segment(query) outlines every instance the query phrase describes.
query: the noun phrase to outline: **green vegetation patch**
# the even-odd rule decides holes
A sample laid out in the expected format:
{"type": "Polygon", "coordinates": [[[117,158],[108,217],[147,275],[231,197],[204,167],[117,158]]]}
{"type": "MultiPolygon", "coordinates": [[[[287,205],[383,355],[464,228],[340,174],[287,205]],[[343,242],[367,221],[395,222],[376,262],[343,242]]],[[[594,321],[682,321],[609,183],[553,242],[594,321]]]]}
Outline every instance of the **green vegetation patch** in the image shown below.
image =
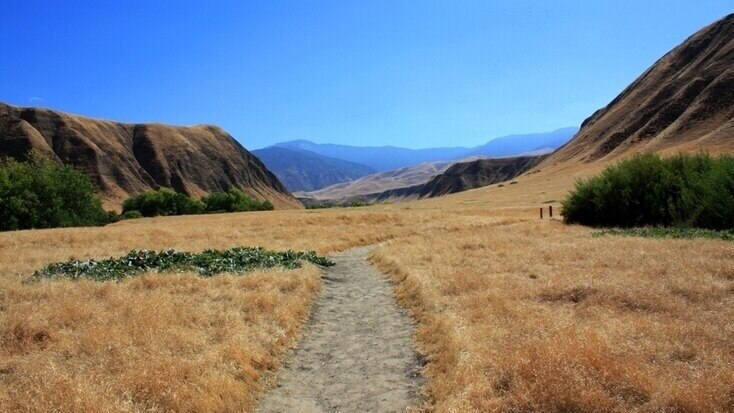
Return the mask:
{"type": "Polygon", "coordinates": [[[369,203],[362,201],[354,201],[350,203],[339,204],[333,203],[322,203],[307,205],[304,207],[307,209],[317,209],[340,208],[348,208],[363,207],[375,205],[375,203],[369,203]]]}
{"type": "Polygon", "coordinates": [[[273,210],[274,206],[267,200],[259,201],[250,197],[237,188],[231,188],[225,192],[215,192],[199,200],[192,198],[168,188],[161,188],[155,191],[149,191],[131,197],[124,201],[122,219],[128,219],[142,217],[185,215],[208,213],[258,211],[273,210]]]}
{"type": "Polygon", "coordinates": [[[237,188],[231,188],[226,192],[215,192],[201,200],[205,205],[205,211],[209,213],[226,212],[264,211],[275,209],[271,202],[267,200],[261,201],[251,198],[237,188]]]}
{"type": "Polygon", "coordinates": [[[638,155],[605,169],[600,175],[578,182],[574,190],[562,202],[565,222],[600,227],[630,228],[650,226],[659,227],[705,228],[715,230],[734,230],[734,156],[712,157],[706,154],[690,155],[679,155],[669,158],[662,158],[654,154],[638,155]]]}
{"type": "Polygon", "coordinates": [[[104,210],[99,196],[95,193],[92,183],[86,175],[70,166],[50,160],[35,152],[30,152],[26,163],[10,159],[0,160],[0,231],[23,229],[103,225],[114,219],[114,213],[109,213],[104,210]]]}
{"type": "Polygon", "coordinates": [[[47,279],[63,278],[78,279],[82,278],[100,281],[118,280],[148,272],[194,272],[207,277],[222,273],[240,274],[249,271],[277,267],[292,269],[300,267],[303,260],[322,266],[333,266],[334,262],[325,257],[317,255],[314,251],[298,252],[289,250],[284,252],[270,251],[261,247],[255,248],[237,247],[226,250],[206,250],[200,253],[183,252],[171,249],[162,251],[134,250],[122,257],[99,260],[73,260],[51,264],[33,275],[33,279],[49,278],[47,279]]]}
{"type": "Polygon", "coordinates": [[[592,237],[598,237],[610,235],[615,236],[630,236],[637,237],[660,238],[688,239],[701,238],[716,239],[728,241],[734,241],[734,230],[724,230],[720,231],[696,228],[681,228],[671,227],[667,228],[657,227],[643,228],[612,229],[593,232],[592,237]]]}

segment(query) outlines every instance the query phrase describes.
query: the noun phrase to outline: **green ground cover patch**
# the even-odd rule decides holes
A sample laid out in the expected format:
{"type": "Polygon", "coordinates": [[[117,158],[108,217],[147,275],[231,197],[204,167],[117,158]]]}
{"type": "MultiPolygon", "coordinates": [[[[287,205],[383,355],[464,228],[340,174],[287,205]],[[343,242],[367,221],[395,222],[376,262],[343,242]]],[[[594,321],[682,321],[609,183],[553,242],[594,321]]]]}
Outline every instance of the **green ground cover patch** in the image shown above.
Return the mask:
{"type": "Polygon", "coordinates": [[[225,250],[208,250],[198,253],[178,251],[171,249],[162,251],[134,250],[122,257],[99,260],[88,259],[84,260],[72,260],[51,264],[33,274],[33,280],[62,278],[79,279],[83,278],[101,281],[118,280],[148,272],[195,272],[202,276],[211,276],[222,273],[240,274],[251,270],[278,267],[291,269],[300,267],[303,260],[322,266],[334,266],[332,261],[311,251],[304,252],[290,251],[269,251],[261,247],[255,248],[238,247],[225,250]]]}

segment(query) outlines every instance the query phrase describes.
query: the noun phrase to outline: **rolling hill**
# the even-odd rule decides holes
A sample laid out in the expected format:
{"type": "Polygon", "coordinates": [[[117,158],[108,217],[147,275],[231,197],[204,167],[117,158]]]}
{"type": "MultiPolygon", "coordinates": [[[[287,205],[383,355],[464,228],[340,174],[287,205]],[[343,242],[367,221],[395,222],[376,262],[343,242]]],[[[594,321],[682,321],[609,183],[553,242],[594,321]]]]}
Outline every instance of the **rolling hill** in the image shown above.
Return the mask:
{"type": "Polygon", "coordinates": [[[609,161],[628,154],[643,151],[666,153],[681,151],[693,152],[703,150],[714,152],[734,152],[734,13],[724,18],[700,30],[661,58],[623,91],[605,107],[597,111],[585,120],[575,137],[546,160],[544,166],[565,166],[598,161],[609,161]]]}
{"type": "Polygon", "coordinates": [[[424,164],[417,168],[405,168],[397,171],[394,177],[386,173],[363,177],[364,183],[357,181],[344,185],[336,185],[321,191],[295,194],[307,205],[323,203],[346,204],[354,202],[365,202],[370,203],[392,201],[400,201],[436,197],[486,186],[512,179],[524,173],[540,163],[546,155],[488,159],[476,159],[463,162],[434,164],[424,164]],[[427,179],[423,169],[435,172],[427,179]],[[382,175],[387,183],[375,178],[382,175]],[[370,192],[371,187],[380,190],[370,192]],[[409,179],[410,175],[417,179],[409,179]]]}
{"type": "Polygon", "coordinates": [[[547,156],[527,156],[506,158],[482,159],[454,164],[443,173],[435,177],[420,187],[419,198],[428,198],[440,196],[486,186],[510,180],[530,170],[541,162],[547,156]]]}
{"type": "Polygon", "coordinates": [[[301,199],[313,199],[309,203],[328,202],[336,203],[357,200],[364,200],[363,196],[422,184],[449,168],[453,162],[428,162],[417,165],[372,174],[350,182],[345,182],[329,186],[320,190],[307,192],[297,192],[293,194],[301,199]]]}
{"type": "Polygon", "coordinates": [[[376,172],[373,168],[357,163],[329,157],[305,150],[274,146],[252,151],[266,166],[270,170],[275,174],[289,191],[311,191],[320,189],[334,184],[351,181],[376,172]]]}
{"type": "Polygon", "coordinates": [[[268,199],[278,208],[297,208],[301,207],[273,173],[231,136],[217,126],[201,125],[186,127],[157,124],[129,124],[88,118],[40,108],[22,108],[0,103],[0,157],[24,158],[31,149],[47,156],[71,164],[88,175],[109,207],[117,208],[126,197],[160,187],[169,187],[192,196],[202,196],[211,192],[236,187],[259,199],[268,199]]]}

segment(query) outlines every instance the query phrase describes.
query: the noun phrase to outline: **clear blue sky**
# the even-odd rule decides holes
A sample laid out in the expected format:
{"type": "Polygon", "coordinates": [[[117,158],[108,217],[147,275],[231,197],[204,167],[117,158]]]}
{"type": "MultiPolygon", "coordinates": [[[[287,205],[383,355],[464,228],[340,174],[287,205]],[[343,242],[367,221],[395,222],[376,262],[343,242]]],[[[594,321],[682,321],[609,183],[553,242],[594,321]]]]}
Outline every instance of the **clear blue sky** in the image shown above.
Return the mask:
{"type": "Polygon", "coordinates": [[[546,131],[579,124],[596,109],[606,104],[653,62],[698,29],[734,10],[731,0],[489,1],[368,0],[354,1],[74,1],[0,0],[0,101],[23,106],[44,106],[74,113],[131,122],[156,121],[177,124],[213,123],[222,126],[251,150],[292,138],[358,145],[393,145],[411,147],[476,145],[500,135],[546,131]]]}

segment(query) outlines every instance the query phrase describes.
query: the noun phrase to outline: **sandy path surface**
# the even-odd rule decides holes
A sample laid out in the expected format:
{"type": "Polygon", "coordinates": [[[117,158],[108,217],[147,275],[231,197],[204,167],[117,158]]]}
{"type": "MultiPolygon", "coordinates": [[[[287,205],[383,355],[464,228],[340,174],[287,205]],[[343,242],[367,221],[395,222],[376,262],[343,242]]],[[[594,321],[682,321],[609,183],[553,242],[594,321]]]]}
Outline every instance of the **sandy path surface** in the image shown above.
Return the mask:
{"type": "Polygon", "coordinates": [[[402,412],[419,402],[419,390],[422,383],[420,360],[414,349],[413,336],[415,328],[407,312],[395,303],[388,280],[365,260],[371,247],[354,249],[332,256],[337,265],[327,269],[324,276],[325,288],[315,307],[303,338],[294,352],[286,360],[282,370],[277,374],[278,386],[265,396],[256,411],[263,413],[284,412],[402,412]]]}

